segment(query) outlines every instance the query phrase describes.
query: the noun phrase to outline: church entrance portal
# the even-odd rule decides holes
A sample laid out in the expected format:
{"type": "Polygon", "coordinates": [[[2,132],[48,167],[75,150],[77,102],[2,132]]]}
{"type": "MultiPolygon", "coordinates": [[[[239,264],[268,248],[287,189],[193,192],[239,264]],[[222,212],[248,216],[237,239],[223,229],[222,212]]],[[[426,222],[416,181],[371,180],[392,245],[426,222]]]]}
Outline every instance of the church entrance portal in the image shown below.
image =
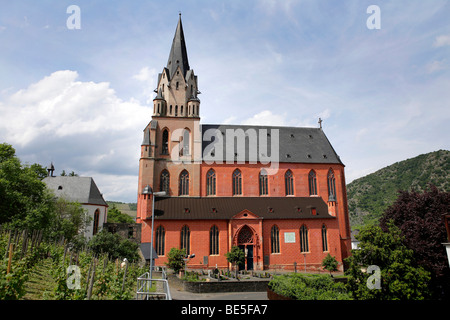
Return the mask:
{"type": "Polygon", "coordinates": [[[238,237],[238,245],[240,249],[244,251],[245,254],[245,258],[244,263],[238,265],[240,271],[241,270],[253,270],[253,256],[254,240],[254,236],[253,232],[248,226],[244,226],[240,231],[238,237]]]}

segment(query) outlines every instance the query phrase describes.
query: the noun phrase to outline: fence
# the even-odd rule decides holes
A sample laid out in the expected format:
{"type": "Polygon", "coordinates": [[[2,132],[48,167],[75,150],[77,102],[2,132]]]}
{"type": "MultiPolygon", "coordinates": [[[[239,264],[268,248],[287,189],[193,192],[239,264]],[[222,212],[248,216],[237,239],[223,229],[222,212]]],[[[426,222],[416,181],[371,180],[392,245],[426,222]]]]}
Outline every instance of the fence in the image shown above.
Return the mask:
{"type": "MultiPolygon", "coordinates": [[[[137,278],[137,283],[136,300],[147,300],[158,299],[162,297],[166,300],[172,300],[172,299],[165,269],[162,267],[161,274],[161,279],[150,278],[150,272],[146,272],[137,278]]],[[[156,274],[152,271],[152,275],[156,274]]]]}

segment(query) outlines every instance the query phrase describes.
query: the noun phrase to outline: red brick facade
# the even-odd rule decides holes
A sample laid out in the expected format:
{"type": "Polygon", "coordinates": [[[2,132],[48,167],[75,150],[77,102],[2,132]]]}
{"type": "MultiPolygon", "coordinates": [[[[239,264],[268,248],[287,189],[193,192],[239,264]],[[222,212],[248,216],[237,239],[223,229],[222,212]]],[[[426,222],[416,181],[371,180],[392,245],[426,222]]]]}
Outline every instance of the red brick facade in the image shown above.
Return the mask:
{"type": "MultiPolygon", "coordinates": [[[[167,68],[160,75],[152,120],[144,130],[144,140],[142,144],[139,170],[137,223],[142,223],[142,243],[151,243],[152,196],[141,193],[148,184],[154,191],[166,190],[170,199],[165,199],[167,205],[163,215],[159,217],[155,214],[154,243],[159,246],[156,265],[166,265],[167,254],[172,247],[178,248],[182,247],[182,230],[186,225],[189,230],[189,252],[196,255],[189,263],[190,268],[229,268],[225,255],[235,244],[247,250],[246,269],[284,268],[292,270],[296,264],[297,269],[319,269],[322,261],[328,253],[337,258],[342,269],[342,262],[350,253],[351,248],[344,166],[336,156],[327,162],[325,153],[314,161],[315,146],[310,147],[312,156],[305,147],[288,146],[295,152],[304,150],[308,155],[307,160],[283,161],[276,163],[277,171],[267,175],[267,194],[260,195],[260,169],[270,166],[259,161],[212,162],[203,160],[203,132],[199,125],[199,101],[197,97],[197,77],[188,69],[187,56],[176,52],[173,45],[167,68]],[[170,201],[178,197],[208,199],[208,206],[212,199],[226,198],[230,203],[236,198],[248,198],[257,203],[259,198],[269,199],[267,210],[271,210],[270,199],[284,197],[305,202],[305,198],[320,198],[326,210],[320,209],[320,215],[316,217],[316,208],[306,206],[302,218],[293,218],[292,213],[276,212],[271,216],[260,214],[265,208],[252,211],[245,207],[237,209],[231,216],[218,213],[216,218],[212,204],[211,213],[200,211],[199,207],[185,208],[188,219],[179,218],[169,205],[170,201]],[[240,169],[242,190],[239,195],[233,195],[233,171],[240,169]],[[208,195],[207,176],[210,169],[214,170],[214,195],[208,195]],[[286,175],[288,170],[293,179],[291,192],[286,193],[286,175]],[[315,175],[315,194],[311,194],[309,176],[312,171],[315,175]],[[183,171],[188,173],[188,185],[181,185],[183,171]],[[170,61],[178,61],[182,59],[180,66],[174,69],[170,61]],[[184,135],[179,132],[185,128],[189,133],[188,140],[184,135]],[[330,191],[330,172],[333,176],[333,191],[330,191]],[[211,254],[212,241],[219,251],[211,254]],[[165,230],[163,236],[156,231],[160,226],[165,230]],[[212,235],[212,226],[218,233],[218,238],[212,235]],[[162,178],[163,174],[168,175],[167,181],[162,178]]],[[[321,129],[310,129],[317,141],[325,146],[329,156],[335,153],[321,129]]],[[[174,41],[184,40],[180,19],[174,41]]]]}

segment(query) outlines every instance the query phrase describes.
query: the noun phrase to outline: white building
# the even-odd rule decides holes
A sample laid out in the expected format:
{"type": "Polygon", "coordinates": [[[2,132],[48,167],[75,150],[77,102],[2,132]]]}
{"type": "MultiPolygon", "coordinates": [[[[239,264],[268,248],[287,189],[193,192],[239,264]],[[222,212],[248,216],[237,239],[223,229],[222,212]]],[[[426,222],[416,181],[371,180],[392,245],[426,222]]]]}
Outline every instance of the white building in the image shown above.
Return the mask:
{"type": "Polygon", "coordinates": [[[43,181],[47,186],[59,198],[61,197],[72,202],[78,202],[86,211],[88,216],[92,217],[90,225],[87,228],[85,232],[85,237],[89,239],[102,229],[103,223],[105,223],[107,219],[107,210],[108,206],[92,177],[66,176],[54,176],[48,175],[43,181]]]}

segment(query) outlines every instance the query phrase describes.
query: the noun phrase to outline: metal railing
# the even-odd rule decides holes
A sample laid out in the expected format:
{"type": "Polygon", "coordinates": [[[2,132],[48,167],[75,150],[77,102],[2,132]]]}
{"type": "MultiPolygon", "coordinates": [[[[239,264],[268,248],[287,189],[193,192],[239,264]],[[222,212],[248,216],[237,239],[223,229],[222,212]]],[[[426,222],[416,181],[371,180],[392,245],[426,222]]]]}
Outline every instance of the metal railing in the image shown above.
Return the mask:
{"type": "Polygon", "coordinates": [[[163,268],[161,268],[161,278],[157,279],[153,278],[152,280],[150,277],[150,272],[146,272],[137,278],[137,283],[136,300],[147,300],[156,299],[159,297],[164,297],[165,300],[172,300],[170,292],[169,284],[167,278],[166,270],[163,268]]]}

